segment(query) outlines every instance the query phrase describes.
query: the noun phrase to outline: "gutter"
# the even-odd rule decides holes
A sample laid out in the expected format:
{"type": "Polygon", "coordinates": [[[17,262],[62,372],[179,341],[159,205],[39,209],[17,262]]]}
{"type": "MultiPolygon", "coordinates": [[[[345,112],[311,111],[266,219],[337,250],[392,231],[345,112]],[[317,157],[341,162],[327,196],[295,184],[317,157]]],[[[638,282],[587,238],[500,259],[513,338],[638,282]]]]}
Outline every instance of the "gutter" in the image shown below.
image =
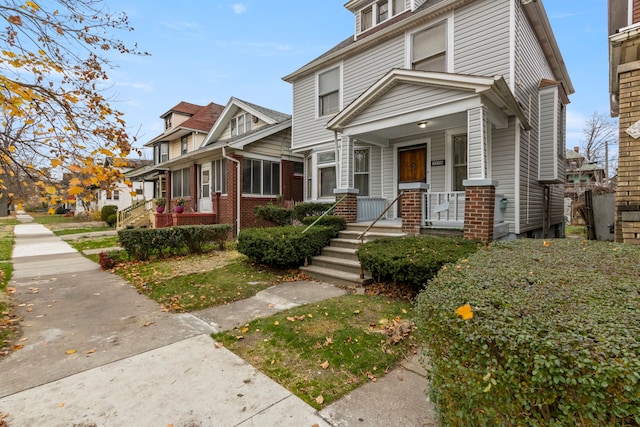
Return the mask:
{"type": "Polygon", "coordinates": [[[227,156],[226,152],[226,148],[224,145],[222,148],[222,157],[235,163],[236,165],[236,185],[237,189],[236,193],[237,203],[236,233],[236,239],[240,231],[241,199],[240,176],[240,161],[231,157],[227,156]]]}

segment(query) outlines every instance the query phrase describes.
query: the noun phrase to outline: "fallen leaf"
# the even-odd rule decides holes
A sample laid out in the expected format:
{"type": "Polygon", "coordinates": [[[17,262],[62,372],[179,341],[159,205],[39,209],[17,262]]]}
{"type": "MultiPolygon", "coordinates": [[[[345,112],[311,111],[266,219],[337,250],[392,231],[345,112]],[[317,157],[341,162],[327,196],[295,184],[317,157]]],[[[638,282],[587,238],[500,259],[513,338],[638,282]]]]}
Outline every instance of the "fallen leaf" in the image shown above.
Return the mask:
{"type": "Polygon", "coordinates": [[[219,349],[219,348],[223,348],[224,346],[225,345],[221,342],[216,342],[215,345],[215,347],[219,349]]]}
{"type": "Polygon", "coordinates": [[[280,322],[279,324],[279,321],[275,321],[274,324],[275,326],[279,326],[280,322]]]}
{"type": "Polygon", "coordinates": [[[403,314],[407,314],[408,313],[406,309],[403,308],[402,311],[403,314]]]}
{"type": "Polygon", "coordinates": [[[75,354],[76,352],[76,350],[74,349],[70,349],[65,352],[68,355],[75,354]]]}
{"type": "Polygon", "coordinates": [[[296,318],[290,316],[285,319],[291,322],[295,322],[296,318]]]}
{"type": "Polygon", "coordinates": [[[26,337],[21,338],[19,341],[22,342],[26,341],[30,338],[26,337]]]}
{"type": "Polygon", "coordinates": [[[312,315],[311,313],[306,316],[309,318],[313,318],[313,313],[312,315]]]}
{"type": "Polygon", "coordinates": [[[86,350],[86,354],[91,354],[96,352],[96,349],[91,349],[87,351],[86,350]]]}
{"type": "Polygon", "coordinates": [[[268,304],[269,309],[270,308],[273,308],[274,306],[274,304],[268,304]]]}
{"type": "Polygon", "coordinates": [[[356,314],[357,315],[361,313],[361,311],[359,310],[354,310],[353,314],[356,314]]]}
{"type": "Polygon", "coordinates": [[[329,362],[327,361],[324,362],[319,365],[323,368],[322,369],[326,370],[329,366],[329,362]]]}
{"type": "Polygon", "coordinates": [[[60,403],[56,406],[59,408],[61,408],[65,406],[65,403],[63,402],[61,403],[60,403]]]}
{"type": "Polygon", "coordinates": [[[315,401],[319,404],[323,404],[324,402],[324,397],[322,395],[318,395],[320,396],[316,397],[315,401]]]}
{"type": "Polygon", "coordinates": [[[463,320],[468,320],[473,318],[473,313],[470,305],[469,304],[465,304],[457,309],[455,313],[460,316],[463,320]]]}
{"type": "Polygon", "coordinates": [[[146,327],[154,324],[156,322],[150,321],[145,323],[144,322],[143,327],[146,327]]]}
{"type": "Polygon", "coordinates": [[[243,333],[243,334],[248,332],[249,331],[249,327],[247,326],[246,326],[241,329],[241,333],[243,333]]]}
{"type": "Polygon", "coordinates": [[[16,292],[17,291],[15,287],[8,287],[7,289],[7,293],[10,294],[12,294],[16,292]]]}
{"type": "Polygon", "coordinates": [[[17,344],[13,346],[13,350],[16,351],[21,349],[25,347],[24,346],[20,344],[17,344]]]}

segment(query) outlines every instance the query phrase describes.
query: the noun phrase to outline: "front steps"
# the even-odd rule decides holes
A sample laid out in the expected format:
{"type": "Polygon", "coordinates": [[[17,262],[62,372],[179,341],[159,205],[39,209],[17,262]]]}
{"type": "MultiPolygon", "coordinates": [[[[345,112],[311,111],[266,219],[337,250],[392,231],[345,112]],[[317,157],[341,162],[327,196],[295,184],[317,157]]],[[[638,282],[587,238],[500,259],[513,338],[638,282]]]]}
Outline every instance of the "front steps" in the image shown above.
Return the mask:
{"type": "MultiPolygon", "coordinates": [[[[358,287],[372,282],[373,280],[368,272],[364,272],[364,278],[360,278],[361,266],[356,253],[357,249],[361,243],[358,237],[371,224],[367,223],[353,223],[347,225],[347,229],[340,232],[337,238],[331,239],[330,246],[324,247],[320,255],[312,257],[308,266],[300,267],[302,271],[315,279],[347,287],[358,287]]],[[[401,224],[387,221],[381,221],[368,231],[364,239],[365,242],[385,237],[396,237],[406,235],[401,232],[401,224]]]]}

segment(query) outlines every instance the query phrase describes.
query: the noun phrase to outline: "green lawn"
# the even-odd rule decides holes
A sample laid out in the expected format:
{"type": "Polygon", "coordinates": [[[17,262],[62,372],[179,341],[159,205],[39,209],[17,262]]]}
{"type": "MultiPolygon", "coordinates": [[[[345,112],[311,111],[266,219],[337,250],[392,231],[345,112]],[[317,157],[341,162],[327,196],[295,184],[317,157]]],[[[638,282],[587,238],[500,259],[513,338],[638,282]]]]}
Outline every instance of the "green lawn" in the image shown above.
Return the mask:
{"type": "Polygon", "coordinates": [[[94,232],[114,230],[112,229],[114,228],[106,226],[87,227],[81,223],[78,223],[79,228],[69,228],[57,230],[54,230],[54,234],[58,236],[68,235],[73,234],[80,234],[94,232]]]}
{"type": "Polygon", "coordinates": [[[119,245],[119,241],[118,236],[106,236],[108,237],[92,238],[83,238],[75,240],[68,241],[67,243],[80,252],[84,250],[91,249],[96,249],[118,247],[119,245]]]}

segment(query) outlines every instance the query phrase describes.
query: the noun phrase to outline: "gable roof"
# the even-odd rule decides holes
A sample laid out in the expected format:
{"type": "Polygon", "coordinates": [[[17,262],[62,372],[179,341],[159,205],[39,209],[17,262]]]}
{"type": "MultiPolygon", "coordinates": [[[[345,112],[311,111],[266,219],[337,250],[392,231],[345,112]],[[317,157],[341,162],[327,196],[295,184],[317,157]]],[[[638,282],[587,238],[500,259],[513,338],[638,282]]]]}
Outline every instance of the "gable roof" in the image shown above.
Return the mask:
{"type": "MultiPolygon", "coordinates": [[[[231,97],[214,126],[213,126],[201,145],[203,147],[211,144],[217,142],[233,117],[241,110],[251,114],[263,121],[269,126],[275,125],[291,120],[291,115],[267,108],[233,97],[231,97]]],[[[230,139],[237,139],[251,133],[265,129],[263,128],[256,130],[230,139]]]]}
{"type": "Polygon", "coordinates": [[[328,129],[339,131],[360,113],[392,88],[402,83],[460,89],[470,91],[486,97],[500,108],[504,108],[519,119],[525,129],[529,129],[530,125],[525,115],[503,77],[499,76],[493,77],[484,77],[437,72],[430,72],[401,69],[393,69],[370,87],[351,103],[331,119],[327,125],[328,129]]]}
{"type": "Polygon", "coordinates": [[[190,114],[191,117],[179,125],[169,129],[144,144],[145,147],[151,146],[156,143],[162,141],[166,141],[175,139],[193,132],[209,132],[218,119],[225,107],[216,103],[212,102],[205,106],[199,106],[195,104],[191,104],[186,102],[182,102],[161,116],[163,118],[174,112],[178,112],[184,114],[190,114]]]}

